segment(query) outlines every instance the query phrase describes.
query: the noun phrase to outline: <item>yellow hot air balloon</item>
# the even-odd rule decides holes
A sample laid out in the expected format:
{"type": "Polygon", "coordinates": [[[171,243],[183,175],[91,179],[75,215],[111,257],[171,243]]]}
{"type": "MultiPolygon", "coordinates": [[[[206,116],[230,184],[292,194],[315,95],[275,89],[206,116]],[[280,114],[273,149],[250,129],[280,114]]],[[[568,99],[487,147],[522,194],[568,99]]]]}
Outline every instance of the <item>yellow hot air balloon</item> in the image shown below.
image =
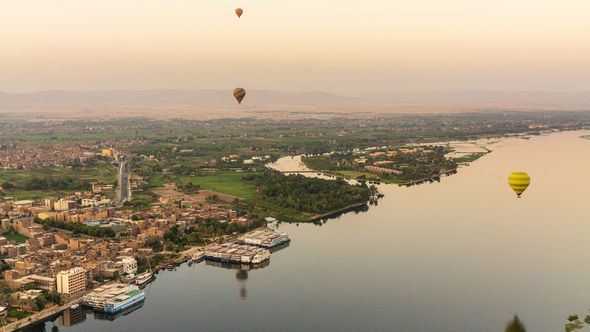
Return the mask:
{"type": "Polygon", "coordinates": [[[235,12],[239,19],[241,17],[243,13],[243,9],[239,8],[238,7],[235,11],[235,12]]]}
{"type": "Polygon", "coordinates": [[[530,183],[530,178],[528,174],[524,172],[514,172],[509,175],[508,179],[508,183],[510,186],[515,192],[519,198],[522,193],[526,190],[530,183]]]}

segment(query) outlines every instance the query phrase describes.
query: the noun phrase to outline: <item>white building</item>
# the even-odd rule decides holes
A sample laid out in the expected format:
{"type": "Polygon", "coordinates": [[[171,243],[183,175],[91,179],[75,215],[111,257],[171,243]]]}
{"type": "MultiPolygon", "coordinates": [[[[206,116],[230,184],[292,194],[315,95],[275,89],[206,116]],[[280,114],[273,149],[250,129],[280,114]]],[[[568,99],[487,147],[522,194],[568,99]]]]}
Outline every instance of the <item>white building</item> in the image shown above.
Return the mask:
{"type": "Polygon", "coordinates": [[[76,207],[76,203],[77,202],[68,200],[60,199],[54,203],[54,210],[59,211],[66,211],[72,209],[76,207]]]}
{"type": "Polygon", "coordinates": [[[137,261],[132,257],[124,256],[120,256],[115,264],[119,270],[121,274],[125,274],[129,275],[134,274],[137,272],[137,261]]]}
{"type": "Polygon", "coordinates": [[[100,200],[90,199],[82,199],[81,205],[84,206],[92,206],[97,207],[95,206],[105,205],[111,203],[111,201],[112,200],[103,198],[99,201],[100,200]]]}

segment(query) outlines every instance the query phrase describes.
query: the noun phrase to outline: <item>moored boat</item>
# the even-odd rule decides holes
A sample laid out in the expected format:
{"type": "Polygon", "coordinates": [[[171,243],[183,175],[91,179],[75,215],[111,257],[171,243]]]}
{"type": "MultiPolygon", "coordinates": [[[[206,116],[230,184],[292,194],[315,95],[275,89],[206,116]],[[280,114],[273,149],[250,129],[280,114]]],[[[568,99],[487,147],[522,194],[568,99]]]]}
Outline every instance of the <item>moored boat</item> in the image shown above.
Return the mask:
{"type": "Polygon", "coordinates": [[[138,275],[137,276],[135,280],[136,285],[141,286],[149,282],[153,279],[153,275],[152,272],[148,271],[149,272],[145,272],[138,275]]]}
{"type": "Polygon", "coordinates": [[[122,311],[136,304],[145,300],[145,295],[144,291],[136,288],[125,293],[115,297],[106,302],[106,304],[104,308],[104,312],[109,313],[117,313],[122,311]]]}

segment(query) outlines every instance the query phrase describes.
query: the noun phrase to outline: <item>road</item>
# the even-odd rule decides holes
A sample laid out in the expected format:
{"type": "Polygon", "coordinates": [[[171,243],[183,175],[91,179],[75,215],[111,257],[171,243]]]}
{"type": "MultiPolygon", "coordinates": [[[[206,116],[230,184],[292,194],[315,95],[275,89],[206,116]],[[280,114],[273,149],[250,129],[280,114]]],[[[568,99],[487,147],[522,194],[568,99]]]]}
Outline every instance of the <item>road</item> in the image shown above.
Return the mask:
{"type": "Polygon", "coordinates": [[[131,195],[130,185],[129,181],[130,175],[129,173],[130,171],[126,161],[122,161],[120,164],[119,169],[117,180],[117,188],[116,192],[117,194],[116,205],[120,205],[129,200],[131,195]]]}
{"type": "Polygon", "coordinates": [[[82,302],[82,296],[88,293],[90,291],[86,291],[83,293],[78,295],[73,299],[67,303],[63,305],[59,306],[55,305],[29,316],[25,318],[2,327],[3,331],[10,332],[20,330],[28,326],[33,325],[37,323],[45,320],[51,317],[60,313],[66,309],[69,308],[75,304],[78,304],[82,302]]]}

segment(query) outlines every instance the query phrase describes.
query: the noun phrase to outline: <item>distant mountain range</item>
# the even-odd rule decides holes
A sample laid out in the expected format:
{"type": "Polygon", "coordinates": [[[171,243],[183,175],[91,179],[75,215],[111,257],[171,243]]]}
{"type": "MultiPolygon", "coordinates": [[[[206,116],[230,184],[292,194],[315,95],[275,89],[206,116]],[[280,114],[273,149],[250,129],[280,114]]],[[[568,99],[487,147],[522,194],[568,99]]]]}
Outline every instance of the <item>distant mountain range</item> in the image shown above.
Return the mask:
{"type": "Polygon", "coordinates": [[[248,90],[247,95],[242,105],[237,105],[230,91],[214,90],[106,90],[102,91],[45,91],[17,94],[0,92],[0,113],[11,113],[23,115],[38,115],[62,117],[73,116],[93,117],[97,116],[114,117],[126,116],[183,117],[201,117],[236,116],[268,114],[286,112],[306,112],[310,113],[325,112],[357,113],[361,112],[378,113],[427,113],[472,111],[496,109],[503,110],[590,110],[590,92],[563,93],[535,91],[512,92],[508,91],[481,91],[387,92],[369,92],[345,96],[321,92],[296,93],[271,90],[248,90]]]}

